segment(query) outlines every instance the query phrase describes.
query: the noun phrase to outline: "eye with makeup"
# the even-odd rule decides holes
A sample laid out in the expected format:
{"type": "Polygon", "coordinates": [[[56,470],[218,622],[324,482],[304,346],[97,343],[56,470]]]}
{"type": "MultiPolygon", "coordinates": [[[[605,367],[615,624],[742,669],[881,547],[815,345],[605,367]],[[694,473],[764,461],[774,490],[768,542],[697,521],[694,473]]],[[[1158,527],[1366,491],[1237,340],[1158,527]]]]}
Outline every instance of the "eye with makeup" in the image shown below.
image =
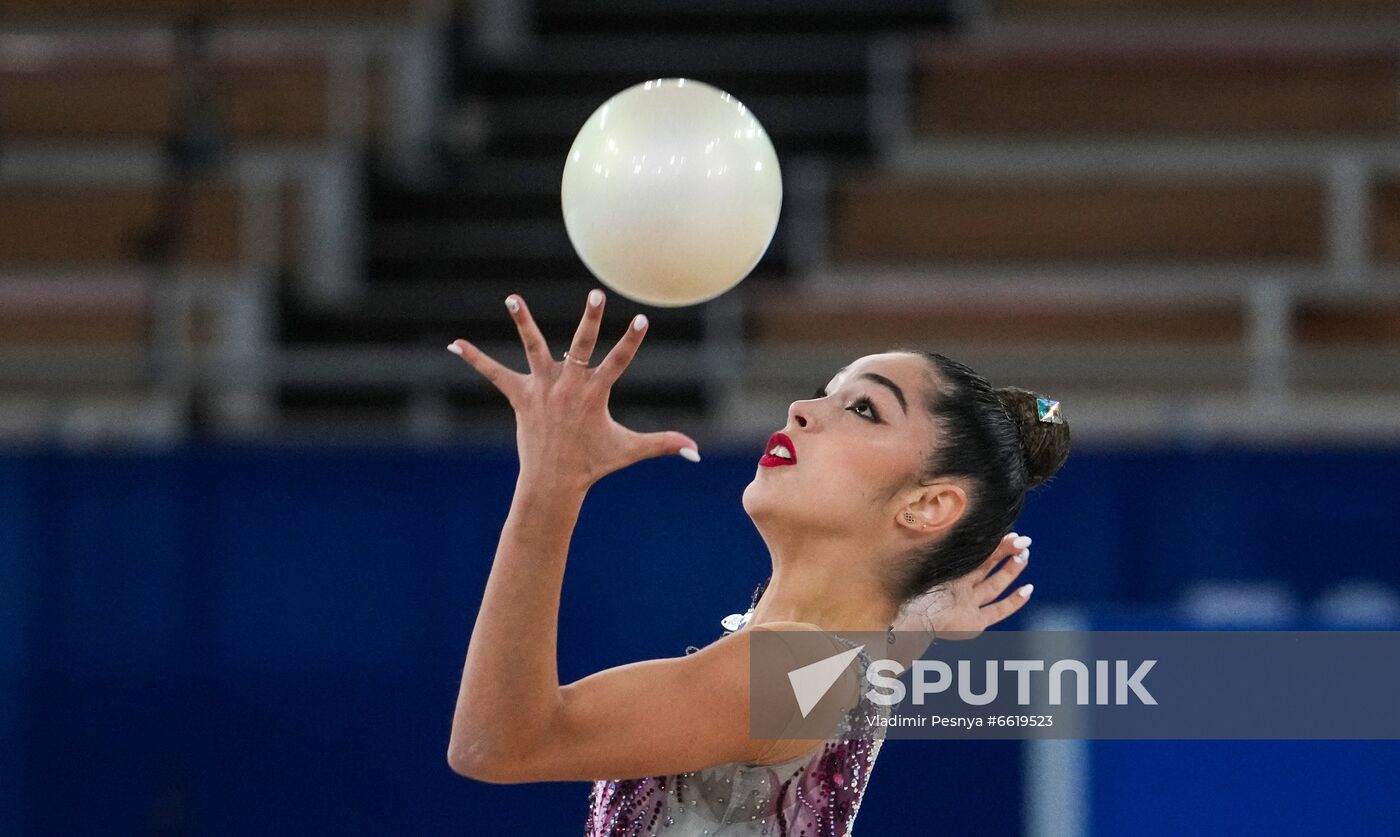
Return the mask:
{"type": "MultiPolygon", "coordinates": [[[[879,415],[874,406],[873,401],[864,395],[856,399],[847,409],[855,411],[855,414],[868,421],[875,423],[880,423],[879,415]],[[856,410],[862,405],[870,411],[870,415],[866,416],[856,410]]],[[[812,398],[815,399],[821,399],[827,397],[825,386],[817,389],[812,398]]]]}

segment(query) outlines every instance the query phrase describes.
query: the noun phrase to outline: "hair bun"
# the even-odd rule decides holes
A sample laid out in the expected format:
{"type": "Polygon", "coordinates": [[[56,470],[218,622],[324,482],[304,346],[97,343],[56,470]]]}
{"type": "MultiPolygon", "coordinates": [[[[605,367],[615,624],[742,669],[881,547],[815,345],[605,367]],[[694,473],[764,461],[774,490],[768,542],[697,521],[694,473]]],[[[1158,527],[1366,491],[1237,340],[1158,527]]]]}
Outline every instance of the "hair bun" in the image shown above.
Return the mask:
{"type": "Polygon", "coordinates": [[[1053,423],[1040,421],[1037,406],[1037,394],[1017,387],[1003,387],[994,390],[1000,401],[1017,426],[1020,436],[1022,451],[1029,477],[1027,485],[1028,490],[1041,485],[1056,473],[1067,459],[1070,448],[1070,431],[1067,423],[1053,423]]]}

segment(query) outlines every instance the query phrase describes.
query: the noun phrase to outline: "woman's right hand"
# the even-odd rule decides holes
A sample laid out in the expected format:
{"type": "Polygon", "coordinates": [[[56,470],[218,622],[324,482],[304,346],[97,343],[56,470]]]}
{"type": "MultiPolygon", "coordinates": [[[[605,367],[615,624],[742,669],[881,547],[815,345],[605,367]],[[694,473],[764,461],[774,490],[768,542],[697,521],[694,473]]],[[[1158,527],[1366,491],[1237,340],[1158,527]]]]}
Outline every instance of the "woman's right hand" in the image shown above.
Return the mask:
{"type": "Polygon", "coordinates": [[[648,326],[645,315],[635,317],[625,334],[595,369],[586,367],[595,349],[605,298],[602,290],[592,290],[565,360],[556,361],[520,295],[507,296],[506,305],[522,339],[530,370],[528,374],[515,373],[466,340],[458,339],[448,346],[495,386],[505,396],[515,412],[521,476],[534,484],[585,491],[600,478],[644,459],[687,451],[686,457],[698,462],[698,446],[692,438],[675,431],[640,433],[622,426],[609,415],[608,402],[611,388],[635,356],[648,326]]]}
{"type": "Polygon", "coordinates": [[[1027,565],[1031,539],[1012,532],[1004,537],[993,552],[978,568],[962,577],[910,600],[901,610],[893,628],[934,633],[938,639],[973,639],[987,628],[1011,616],[1028,602],[1033,586],[1028,584],[1019,587],[1009,595],[1001,596],[1027,565]]]}

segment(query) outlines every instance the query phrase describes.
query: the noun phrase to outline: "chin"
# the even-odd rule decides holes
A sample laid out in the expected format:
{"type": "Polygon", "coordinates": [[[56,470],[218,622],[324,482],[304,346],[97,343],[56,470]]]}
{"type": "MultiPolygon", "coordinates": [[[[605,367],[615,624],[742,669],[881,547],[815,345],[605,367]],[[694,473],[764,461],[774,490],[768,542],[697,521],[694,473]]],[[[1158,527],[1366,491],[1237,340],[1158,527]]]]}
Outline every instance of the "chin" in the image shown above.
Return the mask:
{"type": "Polygon", "coordinates": [[[774,489],[771,485],[765,485],[761,474],[755,477],[745,488],[742,495],[742,506],[752,519],[756,519],[782,511],[785,507],[783,493],[774,489]]]}
{"type": "Polygon", "coordinates": [[[757,477],[745,487],[742,495],[741,502],[744,509],[752,519],[756,514],[761,514],[771,505],[772,499],[763,487],[759,485],[759,481],[757,477]]]}
{"type": "Polygon", "coordinates": [[[744,489],[741,496],[741,504],[746,512],[752,514],[751,507],[752,504],[751,497],[755,492],[756,478],[755,481],[751,481],[744,489]]]}

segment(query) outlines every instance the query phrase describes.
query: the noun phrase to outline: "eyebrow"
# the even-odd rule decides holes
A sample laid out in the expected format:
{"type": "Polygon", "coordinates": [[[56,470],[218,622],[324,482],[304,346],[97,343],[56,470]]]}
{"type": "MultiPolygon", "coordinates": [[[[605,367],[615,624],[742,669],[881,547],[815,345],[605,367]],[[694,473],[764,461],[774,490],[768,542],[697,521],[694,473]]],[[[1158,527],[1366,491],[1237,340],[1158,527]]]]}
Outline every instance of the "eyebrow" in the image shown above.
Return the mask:
{"type": "Polygon", "coordinates": [[[865,372],[860,377],[864,379],[868,379],[880,384],[890,389],[899,403],[902,411],[907,415],[907,404],[905,396],[900,387],[892,381],[886,377],[872,372],[865,372]]]}
{"type": "MultiPolygon", "coordinates": [[[[884,376],[871,372],[861,374],[861,378],[868,379],[881,384],[887,387],[891,390],[898,402],[903,412],[907,415],[907,404],[905,396],[901,388],[891,380],[884,376]]],[[[835,375],[839,375],[847,370],[850,366],[842,366],[835,375]]]]}

